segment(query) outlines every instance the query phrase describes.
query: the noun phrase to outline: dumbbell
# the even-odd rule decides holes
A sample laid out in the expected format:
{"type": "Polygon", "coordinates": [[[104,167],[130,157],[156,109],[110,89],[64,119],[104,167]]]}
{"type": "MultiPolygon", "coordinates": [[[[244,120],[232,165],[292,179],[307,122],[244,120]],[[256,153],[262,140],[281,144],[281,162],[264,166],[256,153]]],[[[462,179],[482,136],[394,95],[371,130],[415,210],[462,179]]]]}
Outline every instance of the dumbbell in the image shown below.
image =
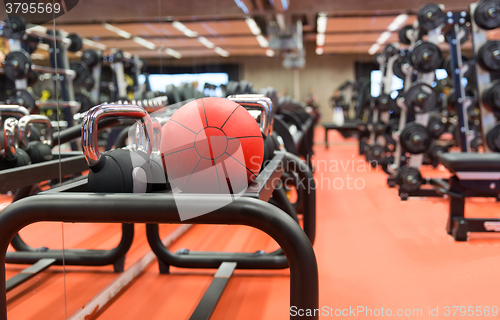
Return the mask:
{"type": "Polygon", "coordinates": [[[439,105],[439,96],[434,88],[427,84],[423,82],[414,82],[410,87],[404,96],[406,104],[410,112],[420,114],[429,112],[435,110],[439,105]]]}
{"type": "Polygon", "coordinates": [[[481,28],[487,30],[492,30],[500,27],[500,0],[483,0],[478,2],[476,7],[474,11],[474,20],[477,25],[481,28]]]}
{"type": "Polygon", "coordinates": [[[114,105],[104,104],[95,107],[88,111],[83,120],[82,127],[82,145],[85,157],[90,169],[89,173],[88,182],[89,190],[96,192],[121,193],[143,193],[151,190],[152,175],[150,161],[150,157],[153,147],[153,127],[151,119],[146,111],[138,106],[130,105],[114,105]],[[134,140],[136,145],[136,150],[117,149],[101,154],[98,148],[98,138],[97,134],[98,122],[107,117],[124,117],[137,119],[140,125],[136,127],[134,140]]]}
{"type": "Polygon", "coordinates": [[[19,128],[20,148],[26,151],[30,158],[32,163],[38,163],[53,160],[53,155],[51,150],[52,142],[52,128],[50,120],[48,117],[40,115],[30,115],[22,117],[19,121],[19,128]],[[32,133],[32,129],[30,125],[34,124],[42,124],[45,128],[45,132],[43,142],[39,140],[31,141],[29,139],[32,133]]]}
{"type": "Polygon", "coordinates": [[[2,156],[0,160],[0,170],[14,168],[27,165],[31,163],[29,155],[23,150],[18,147],[18,141],[19,137],[18,130],[18,120],[14,118],[9,118],[4,121],[3,132],[3,147],[2,156]]]}
{"type": "Polygon", "coordinates": [[[439,68],[443,64],[443,59],[441,50],[434,44],[429,42],[425,42],[420,40],[416,44],[411,53],[410,57],[410,61],[413,67],[418,71],[423,73],[427,73],[432,72],[439,68]]]}
{"type": "Polygon", "coordinates": [[[438,27],[446,21],[446,15],[438,5],[434,3],[429,3],[421,6],[418,12],[417,17],[420,27],[424,30],[428,31],[434,29],[438,27]]]}
{"type": "Polygon", "coordinates": [[[427,128],[419,124],[414,122],[410,122],[405,126],[401,132],[400,137],[400,142],[403,150],[412,154],[419,154],[425,152],[429,147],[431,143],[431,138],[429,132],[427,128]]]}

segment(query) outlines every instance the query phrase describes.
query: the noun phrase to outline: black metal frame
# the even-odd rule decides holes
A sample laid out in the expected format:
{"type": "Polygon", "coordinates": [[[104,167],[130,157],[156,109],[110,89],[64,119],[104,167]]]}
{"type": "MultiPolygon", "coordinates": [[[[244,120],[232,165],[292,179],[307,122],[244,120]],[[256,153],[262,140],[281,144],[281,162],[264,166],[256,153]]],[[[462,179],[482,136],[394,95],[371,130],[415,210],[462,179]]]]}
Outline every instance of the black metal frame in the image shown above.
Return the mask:
{"type": "MultiPolygon", "coordinates": [[[[240,197],[228,205],[207,214],[185,221],[180,221],[173,194],[120,194],[46,193],[22,199],[12,204],[0,212],[0,247],[4,254],[0,254],[0,281],[5,282],[5,257],[10,241],[20,229],[32,223],[44,221],[56,221],[78,223],[132,223],[215,224],[244,225],[256,228],[271,236],[280,246],[285,256],[271,257],[274,265],[282,264],[290,266],[290,305],[302,309],[317,309],[319,305],[318,272],[316,258],[309,239],[294,219],[276,207],[263,201],[246,197],[240,197]]],[[[199,206],[216,201],[223,203],[226,199],[216,195],[175,195],[182,196],[194,206],[199,206]]],[[[7,320],[5,286],[0,291],[0,320],[7,320]]],[[[209,264],[210,256],[189,256],[193,264],[209,264]]],[[[242,261],[244,257],[234,256],[242,261]]],[[[294,317],[298,319],[304,319],[307,317],[294,317]]],[[[315,316],[307,319],[319,319],[315,316]]],[[[255,262],[260,257],[253,257],[255,262]]],[[[238,264],[239,269],[244,266],[238,264]]]]}
{"type": "Polygon", "coordinates": [[[447,233],[453,236],[456,241],[467,241],[468,232],[498,232],[498,231],[486,228],[485,223],[492,222],[500,224],[500,219],[482,218],[465,218],[465,198],[470,197],[492,197],[499,200],[500,194],[498,190],[490,190],[490,186],[492,183],[497,184],[498,180],[461,180],[455,175],[450,178],[450,186],[448,194],[450,195],[450,202],[449,213],[446,228],[447,233]]]}

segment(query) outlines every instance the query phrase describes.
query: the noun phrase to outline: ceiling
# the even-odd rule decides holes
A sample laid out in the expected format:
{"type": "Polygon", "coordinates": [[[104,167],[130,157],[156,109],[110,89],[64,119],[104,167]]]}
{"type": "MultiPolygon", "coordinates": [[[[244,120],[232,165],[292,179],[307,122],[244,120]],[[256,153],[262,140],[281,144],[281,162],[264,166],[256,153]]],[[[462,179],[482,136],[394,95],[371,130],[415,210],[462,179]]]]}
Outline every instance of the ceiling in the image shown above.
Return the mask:
{"type": "MultiPolygon", "coordinates": [[[[56,20],[57,28],[70,33],[77,33],[84,37],[104,45],[109,49],[120,49],[145,58],[162,56],[173,59],[174,57],[165,53],[166,47],[180,54],[180,58],[215,56],[220,55],[212,48],[208,48],[197,38],[203,37],[232,56],[266,56],[266,48],[261,46],[245,21],[245,17],[253,17],[265,36],[267,24],[275,22],[280,15],[289,26],[299,19],[304,24],[304,42],[316,42],[316,20],[320,12],[326,12],[328,17],[325,35],[324,54],[346,53],[367,54],[369,49],[399,14],[405,13],[409,16],[404,24],[413,23],[418,7],[428,1],[416,0],[355,0],[345,1],[323,0],[258,0],[149,0],[135,1],[129,0],[114,1],[81,0],[75,8],[56,20]],[[173,26],[173,21],[179,21],[190,30],[197,33],[197,37],[188,37],[173,26]],[[128,39],[105,27],[104,22],[129,34],[128,39]],[[248,9],[248,14],[243,13],[242,4],[248,9]],[[146,45],[137,41],[136,37],[146,41],[146,45]],[[288,8],[283,8],[282,3],[288,3],[288,8]]],[[[446,10],[459,10],[466,9],[471,0],[439,1],[446,5],[446,10]]],[[[397,32],[393,32],[386,43],[398,41],[397,32]]],[[[52,23],[47,23],[46,28],[53,27],[52,23]]]]}

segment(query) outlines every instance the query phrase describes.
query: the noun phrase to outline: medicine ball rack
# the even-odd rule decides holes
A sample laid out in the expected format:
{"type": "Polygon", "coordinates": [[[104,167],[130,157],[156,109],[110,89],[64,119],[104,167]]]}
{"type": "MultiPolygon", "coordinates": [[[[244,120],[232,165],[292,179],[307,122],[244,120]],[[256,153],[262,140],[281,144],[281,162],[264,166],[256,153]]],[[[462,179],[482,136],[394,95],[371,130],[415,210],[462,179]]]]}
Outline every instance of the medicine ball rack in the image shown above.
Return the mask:
{"type": "MultiPolygon", "coordinates": [[[[293,218],[275,206],[265,203],[276,189],[275,188],[284,169],[285,152],[278,151],[270,162],[250,185],[244,195],[228,205],[207,214],[185,221],[180,221],[173,194],[95,194],[85,193],[86,179],[81,179],[39,194],[17,201],[0,212],[0,229],[6,231],[0,233],[0,245],[6,253],[9,242],[21,228],[34,222],[45,221],[112,223],[147,223],[148,240],[153,250],[159,257],[162,273],[168,272],[166,266],[170,265],[187,268],[219,268],[219,273],[229,269],[225,276],[229,278],[234,268],[247,269],[280,269],[290,267],[290,304],[299,308],[317,308],[319,303],[318,296],[318,271],[311,241],[293,218]],[[282,249],[271,253],[229,253],[180,251],[174,254],[167,250],[158,240],[158,223],[232,224],[252,226],[266,233],[276,240],[282,249]]],[[[213,311],[223,288],[218,287],[219,280],[217,273],[214,282],[193,315],[192,319],[206,319],[213,311]],[[218,297],[212,294],[217,291],[218,297]],[[211,302],[206,303],[209,297],[211,302]]],[[[217,195],[203,195],[182,194],[174,196],[183,198],[196,206],[223,200],[217,195]]],[[[6,319],[5,290],[0,288],[0,320],[6,319]]],[[[5,258],[0,253],[0,274],[5,282],[5,258]]],[[[68,255],[65,249],[66,261],[68,255]]]]}

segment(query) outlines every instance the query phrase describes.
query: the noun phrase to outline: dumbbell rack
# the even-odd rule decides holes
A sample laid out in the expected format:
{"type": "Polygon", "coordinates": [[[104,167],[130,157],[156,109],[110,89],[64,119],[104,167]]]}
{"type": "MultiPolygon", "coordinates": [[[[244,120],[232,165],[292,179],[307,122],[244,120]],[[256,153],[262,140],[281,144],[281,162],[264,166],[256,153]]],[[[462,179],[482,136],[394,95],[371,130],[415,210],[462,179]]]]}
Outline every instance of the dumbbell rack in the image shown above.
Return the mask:
{"type": "Polygon", "coordinates": [[[490,72],[482,68],[477,62],[477,58],[481,47],[488,42],[486,35],[486,31],[478,26],[474,19],[474,13],[478,3],[472,3],[470,6],[470,11],[474,57],[475,56],[476,64],[475,68],[477,84],[478,96],[480,110],[481,126],[481,130],[483,142],[483,145],[485,152],[493,152],[487,142],[487,138],[493,128],[494,129],[497,124],[497,118],[494,112],[487,108],[482,98],[485,92],[491,86],[491,76],[490,72]]]}
{"type": "MultiPolygon", "coordinates": [[[[401,200],[406,200],[410,197],[442,197],[443,193],[442,190],[446,190],[449,187],[447,179],[423,178],[420,175],[420,184],[417,190],[413,191],[404,190],[400,187],[398,191],[401,200]],[[425,185],[432,188],[421,188],[425,185]]],[[[441,33],[444,26],[442,23],[435,28],[428,31],[428,37],[427,41],[437,46],[439,43],[439,36],[441,33]]],[[[417,170],[419,170],[423,162],[424,153],[408,156],[408,166],[417,170]]],[[[430,115],[430,111],[426,111],[426,112],[415,115],[415,123],[428,127],[430,115]]],[[[428,73],[419,74],[419,81],[425,84],[431,85],[435,78],[435,72],[433,71],[428,73]]],[[[400,126],[395,138],[400,146],[400,134],[406,125],[406,120],[400,119],[400,126]]],[[[398,101],[402,111],[402,115],[407,112],[408,108],[404,99],[398,101]]],[[[419,35],[410,33],[408,39],[412,40],[412,47],[415,43],[415,42],[419,35]]],[[[391,177],[387,180],[389,185],[395,185],[397,180],[396,177],[391,177]]],[[[455,39],[449,39],[449,43],[455,45],[456,41],[455,39]]],[[[399,174],[399,168],[394,167],[396,174],[399,174]]],[[[418,23],[416,20],[414,28],[418,28],[418,23]]],[[[441,10],[445,9],[441,5],[441,10]]],[[[411,31],[406,31],[407,35],[411,31]]],[[[451,13],[446,14],[449,17],[451,13]]],[[[398,156],[396,154],[395,160],[398,156]]]]}
{"type": "MultiPolygon", "coordinates": [[[[86,179],[81,179],[43,193],[16,202],[0,212],[0,231],[0,244],[5,253],[11,238],[24,226],[40,221],[51,221],[105,223],[147,223],[148,242],[159,258],[162,273],[168,272],[169,265],[187,268],[219,268],[218,274],[225,272],[228,281],[234,268],[251,269],[277,269],[290,268],[290,305],[305,309],[314,309],[319,307],[318,290],[318,273],[316,260],[310,239],[295,220],[286,213],[274,206],[266,203],[271,194],[284,189],[276,188],[285,167],[284,161],[294,161],[284,152],[278,151],[269,163],[249,186],[245,194],[228,205],[204,215],[185,221],[180,221],[176,205],[176,197],[182,197],[183,201],[197,207],[222,200],[222,195],[205,195],[160,193],[156,194],[94,194],[85,192],[87,183],[86,179]],[[216,224],[245,225],[257,228],[269,235],[277,241],[281,249],[271,253],[256,252],[252,253],[191,252],[185,250],[175,253],[168,251],[158,239],[158,223],[194,224],[216,224]]],[[[217,275],[195,311],[196,319],[205,319],[210,315],[223,292],[225,282],[221,288],[217,275]]],[[[7,319],[5,289],[0,289],[0,320],[7,319]]],[[[5,281],[5,265],[4,255],[0,253],[0,281],[5,281]]],[[[307,319],[318,319],[317,315],[307,319]]]]}

